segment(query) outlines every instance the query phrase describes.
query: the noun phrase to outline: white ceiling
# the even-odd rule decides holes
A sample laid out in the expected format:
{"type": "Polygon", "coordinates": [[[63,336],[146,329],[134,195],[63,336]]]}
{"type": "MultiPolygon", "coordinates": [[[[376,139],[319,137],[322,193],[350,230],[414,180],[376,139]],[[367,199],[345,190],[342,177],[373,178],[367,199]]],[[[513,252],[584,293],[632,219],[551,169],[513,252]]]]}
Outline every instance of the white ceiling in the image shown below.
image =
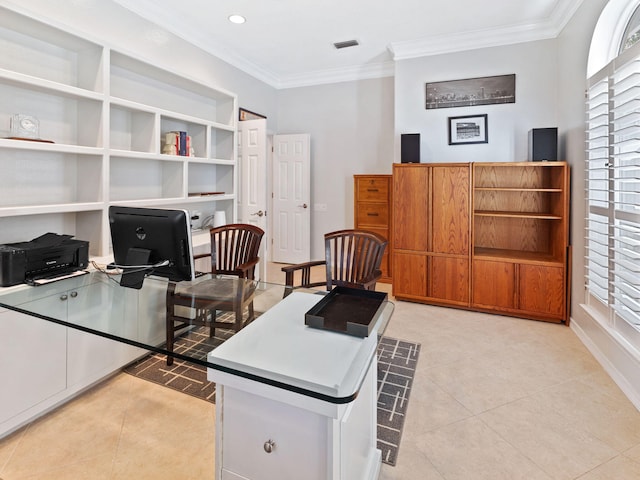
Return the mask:
{"type": "Polygon", "coordinates": [[[574,13],[583,0],[290,0],[140,0],[114,0],[123,6],[250,74],[277,88],[281,88],[392,75],[394,60],[556,37],[574,13]],[[359,42],[360,46],[339,50],[334,48],[333,43],[353,39],[359,42]],[[246,23],[239,25],[228,22],[227,16],[238,13],[246,17],[246,23]]]}

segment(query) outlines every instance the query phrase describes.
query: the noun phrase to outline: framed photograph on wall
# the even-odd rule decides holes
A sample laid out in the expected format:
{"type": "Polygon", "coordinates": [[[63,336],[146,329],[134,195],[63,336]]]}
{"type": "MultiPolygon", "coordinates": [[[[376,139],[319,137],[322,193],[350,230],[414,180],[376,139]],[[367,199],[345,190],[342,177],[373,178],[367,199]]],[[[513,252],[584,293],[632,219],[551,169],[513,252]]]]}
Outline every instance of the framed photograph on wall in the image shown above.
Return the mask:
{"type": "Polygon", "coordinates": [[[448,117],[448,141],[449,145],[475,144],[488,143],[487,114],[475,115],[448,117]]]}
{"type": "Polygon", "coordinates": [[[426,109],[431,109],[475,106],[482,105],[515,103],[515,74],[503,75],[426,83],[426,109]]]}
{"type": "Polygon", "coordinates": [[[243,108],[239,108],[239,113],[238,120],[241,121],[251,120],[258,119],[266,119],[267,117],[261,114],[250,111],[243,108]]]}

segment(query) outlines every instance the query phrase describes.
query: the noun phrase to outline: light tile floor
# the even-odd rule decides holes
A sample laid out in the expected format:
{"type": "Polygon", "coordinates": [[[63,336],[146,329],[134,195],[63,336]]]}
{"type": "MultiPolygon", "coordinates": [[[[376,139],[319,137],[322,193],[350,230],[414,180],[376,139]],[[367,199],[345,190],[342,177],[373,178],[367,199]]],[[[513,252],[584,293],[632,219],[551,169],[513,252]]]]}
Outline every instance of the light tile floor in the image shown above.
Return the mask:
{"type": "MultiPolygon", "coordinates": [[[[380,479],[453,480],[577,479],[584,480],[640,480],[640,412],[636,410],[572,332],[565,326],[397,301],[394,316],[385,334],[423,344],[396,467],[383,465],[380,479]]],[[[0,441],[0,479],[93,479],[213,479],[214,405],[123,374],[118,374],[84,395],[0,441]]],[[[380,290],[390,286],[379,284],[380,290]]]]}

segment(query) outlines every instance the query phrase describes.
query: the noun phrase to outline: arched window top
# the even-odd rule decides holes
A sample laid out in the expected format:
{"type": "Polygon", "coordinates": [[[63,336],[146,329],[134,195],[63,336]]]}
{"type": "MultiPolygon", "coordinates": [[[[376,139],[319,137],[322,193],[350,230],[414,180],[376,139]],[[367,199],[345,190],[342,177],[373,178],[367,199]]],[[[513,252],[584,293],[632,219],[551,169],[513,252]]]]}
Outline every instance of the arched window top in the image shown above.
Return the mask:
{"type": "Polygon", "coordinates": [[[622,41],[620,45],[619,53],[621,53],[625,50],[637,43],[640,39],[640,7],[636,9],[628,22],[622,37],[622,41]]]}
{"type": "Polygon", "coordinates": [[[627,47],[622,47],[627,37],[637,34],[640,26],[640,18],[636,18],[640,4],[640,0],[609,0],[602,12],[595,27],[589,51],[587,71],[587,79],[607,65],[627,47]]]}

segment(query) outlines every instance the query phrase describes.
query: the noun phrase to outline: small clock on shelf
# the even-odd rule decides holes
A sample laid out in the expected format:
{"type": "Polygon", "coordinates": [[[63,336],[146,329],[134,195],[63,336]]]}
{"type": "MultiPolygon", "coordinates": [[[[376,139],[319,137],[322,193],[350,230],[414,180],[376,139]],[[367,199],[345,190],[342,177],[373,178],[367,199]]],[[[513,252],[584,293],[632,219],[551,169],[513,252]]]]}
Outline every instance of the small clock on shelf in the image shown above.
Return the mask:
{"type": "Polygon", "coordinates": [[[39,122],[37,118],[31,115],[19,114],[14,114],[10,120],[10,139],[27,140],[50,143],[54,143],[52,141],[48,140],[39,139],[39,122]]]}
{"type": "Polygon", "coordinates": [[[39,122],[37,118],[29,115],[19,114],[12,115],[10,126],[10,133],[12,137],[26,138],[31,139],[39,139],[39,122]]]}

